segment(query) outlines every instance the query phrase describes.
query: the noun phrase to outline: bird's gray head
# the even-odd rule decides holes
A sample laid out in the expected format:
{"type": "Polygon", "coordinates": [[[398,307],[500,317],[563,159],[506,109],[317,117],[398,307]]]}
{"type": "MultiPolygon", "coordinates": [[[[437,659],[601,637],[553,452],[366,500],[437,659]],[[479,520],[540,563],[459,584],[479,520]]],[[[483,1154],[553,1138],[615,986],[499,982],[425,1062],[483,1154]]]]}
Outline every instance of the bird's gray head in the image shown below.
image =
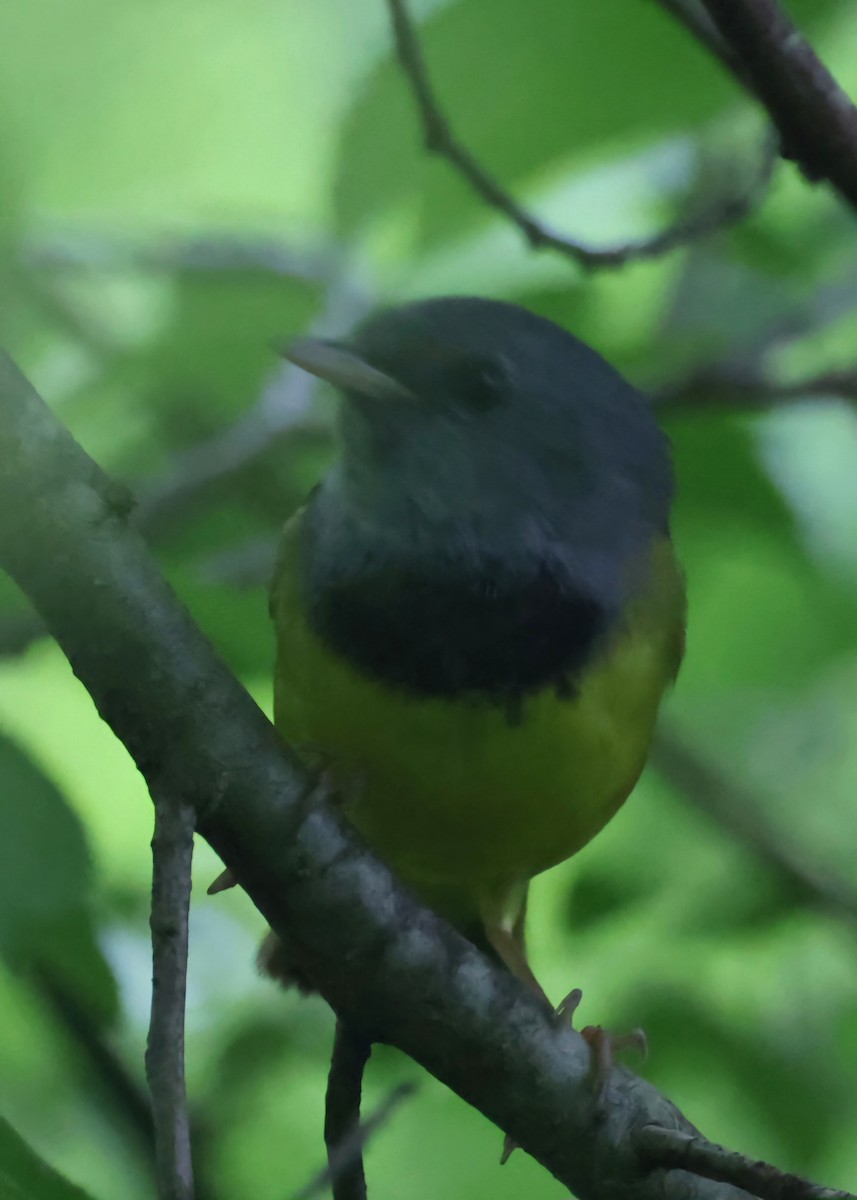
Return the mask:
{"type": "Polygon", "coordinates": [[[594,351],[553,323],[512,304],[476,298],[453,297],[413,303],[375,316],[343,341],[302,339],[289,350],[290,360],[336,385],[341,390],[342,461],[327,485],[364,521],[421,545],[471,541],[494,552],[551,553],[616,553],[627,540],[665,528],[672,488],[668,448],[645,399],[594,351]]]}

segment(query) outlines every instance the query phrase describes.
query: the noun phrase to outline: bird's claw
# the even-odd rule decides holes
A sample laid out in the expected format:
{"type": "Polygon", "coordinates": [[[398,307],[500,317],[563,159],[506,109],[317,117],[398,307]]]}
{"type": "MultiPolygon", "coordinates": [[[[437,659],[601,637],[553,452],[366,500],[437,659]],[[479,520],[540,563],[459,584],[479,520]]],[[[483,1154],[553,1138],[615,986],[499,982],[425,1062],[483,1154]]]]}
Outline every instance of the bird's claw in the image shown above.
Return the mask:
{"type": "Polygon", "coordinates": [[[214,879],[207,889],[207,895],[214,895],[231,888],[237,885],[237,881],[234,875],[230,869],[226,868],[214,879]]]}
{"type": "MultiPolygon", "coordinates": [[[[631,1047],[639,1048],[645,1057],[647,1046],[644,1032],[640,1029],[622,1035],[614,1036],[599,1026],[590,1025],[583,1028],[580,1033],[591,1049],[590,1080],[596,1100],[600,1100],[612,1065],[615,1051],[631,1047]]],[[[581,1002],[583,994],[581,988],[573,988],[554,1010],[554,1018],[559,1022],[568,1022],[573,1029],[573,1017],[581,1002]]],[[[504,1165],[517,1147],[517,1143],[508,1133],[505,1137],[499,1165],[504,1165]]]]}
{"type": "MultiPolygon", "coordinates": [[[[590,1047],[591,1052],[590,1081],[596,1098],[600,1100],[604,1091],[609,1073],[613,1066],[616,1053],[629,1049],[635,1049],[645,1061],[648,1054],[648,1045],[645,1033],[640,1027],[624,1034],[614,1035],[598,1025],[589,1025],[580,1030],[581,1035],[590,1047]]],[[[568,1019],[570,1024],[582,998],[582,989],[574,988],[555,1010],[556,1018],[568,1019]]]]}

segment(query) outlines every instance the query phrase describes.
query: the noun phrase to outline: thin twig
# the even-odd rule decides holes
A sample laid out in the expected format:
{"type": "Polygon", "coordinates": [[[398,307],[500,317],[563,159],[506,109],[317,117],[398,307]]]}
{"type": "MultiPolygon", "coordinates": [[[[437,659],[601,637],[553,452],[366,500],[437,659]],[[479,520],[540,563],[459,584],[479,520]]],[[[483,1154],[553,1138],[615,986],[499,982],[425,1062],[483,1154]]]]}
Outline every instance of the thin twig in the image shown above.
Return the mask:
{"type": "MultiPolygon", "coordinates": [[[[308,252],[265,237],[207,234],[142,243],[133,240],[81,232],[37,239],[26,246],[22,258],[29,270],[152,270],[238,271],[256,269],[328,284],[325,304],[309,331],[318,335],[352,324],[372,303],[362,284],[343,271],[341,258],[330,247],[308,252]]],[[[208,490],[228,481],[297,430],[309,435],[315,431],[308,418],[319,380],[289,363],[282,363],[269,375],[253,408],[225,429],[176,456],[159,478],[136,485],[138,522],[150,537],[169,527],[208,490]]]]}
{"type": "Polygon", "coordinates": [[[790,1173],[782,1172],[771,1164],[754,1160],[710,1142],[701,1136],[659,1126],[647,1125],[636,1132],[634,1139],[641,1157],[650,1168],[680,1169],[705,1178],[739,1187],[762,1200],[857,1200],[852,1193],[818,1186],[790,1173]]]}
{"type": "MultiPolygon", "coordinates": [[[[277,367],[266,385],[259,401],[241,418],[221,431],[174,456],[169,466],[157,478],[138,485],[137,521],[150,537],[156,537],[167,531],[206,495],[233,479],[279,443],[286,442],[294,433],[311,434],[314,430],[309,418],[319,381],[287,363],[277,367]]],[[[315,431],[322,432],[322,426],[316,424],[315,431]]]]}
{"type": "Polygon", "coordinates": [[[25,241],[19,254],[19,262],[25,271],[39,273],[72,273],[94,271],[102,273],[195,271],[212,272],[261,270],[286,277],[327,284],[334,280],[339,270],[341,255],[335,247],[321,246],[317,248],[293,245],[262,235],[239,235],[229,232],[210,231],[182,237],[163,237],[142,241],[137,239],[78,229],[39,235],[25,241]]]}
{"type": "MultiPolygon", "coordinates": [[[[313,423],[310,416],[320,381],[286,361],[275,368],[251,409],[228,427],[177,456],[156,479],[137,486],[136,523],[153,543],[170,530],[183,515],[213,490],[223,486],[278,445],[285,445],[293,435],[327,431],[325,426],[313,423]]],[[[311,332],[320,336],[349,326],[368,311],[372,299],[355,281],[348,279],[333,283],[321,313],[311,326],[311,332]]],[[[25,612],[0,618],[0,659],[18,655],[47,632],[37,614],[25,612]]]]}
{"type": "Polygon", "coordinates": [[[331,1182],[334,1200],[366,1200],[366,1187],[362,1156],[362,1141],[359,1137],[360,1129],[360,1110],[363,1074],[371,1052],[371,1042],[341,1019],[337,1020],[326,1094],[324,1135],[328,1156],[328,1175],[331,1182]]]}
{"type": "Polygon", "coordinates": [[[827,179],[853,209],[857,209],[857,109],[775,0],[701,0],[719,33],[740,65],[754,96],[761,100],[781,134],[786,155],[798,161],[810,180],[827,179]]]}
{"type": "Polygon", "coordinates": [[[748,847],[792,885],[795,890],[823,909],[852,923],[857,922],[857,890],[843,877],[839,877],[825,864],[813,860],[811,854],[782,838],[764,818],[763,801],[735,778],[729,778],[676,735],[661,728],[652,749],[651,763],[655,770],[688,801],[723,828],[742,845],[748,847]]]}
{"type": "Polygon", "coordinates": [[[40,273],[22,269],[16,275],[16,286],[20,294],[31,301],[52,326],[74,343],[82,347],[101,364],[116,358],[120,347],[103,323],[87,312],[77,299],[67,294],[63,280],[52,278],[46,279],[40,273]]]}
{"type": "Polygon", "coordinates": [[[826,371],[790,382],[777,382],[756,371],[716,364],[694,370],[686,377],[662,388],[652,396],[659,411],[689,412],[737,410],[747,412],[765,411],[817,397],[837,398],[857,405],[857,370],[826,371]]]}
{"type": "MultiPolygon", "coordinates": [[[[138,490],[137,520],[149,535],[172,523],[210,489],[223,484],[298,431],[308,434],[312,429],[309,417],[320,383],[315,377],[285,361],[275,369],[254,406],[241,418],[225,429],[174,458],[171,464],[157,480],[138,490]]],[[[360,286],[349,278],[332,286],[323,309],[310,328],[312,335],[323,335],[351,325],[369,309],[370,299],[360,286]]]]}
{"type": "Polygon", "coordinates": [[[159,1200],[193,1200],[194,1193],[189,1124],[184,1074],[184,1026],[188,940],[188,922],[195,813],[190,806],[157,792],[153,796],[155,804],[155,831],[152,843],[153,869],[151,922],[153,953],[153,983],[151,1015],[145,1060],[153,1111],[159,1200]]]}
{"type": "Polygon", "coordinates": [[[552,249],[589,269],[619,267],[630,262],[656,257],[742,221],[758,205],[770,181],[775,158],[766,150],[752,179],[742,192],[722,196],[695,212],[683,216],[655,235],[610,247],[598,248],[555,232],[516,201],[457,138],[438,100],[407,4],[407,0],[387,0],[399,61],[412,89],[419,112],[428,149],[448,161],[470,185],[486,204],[504,214],[523,234],[533,249],[552,249]]]}
{"type": "Polygon", "coordinates": [[[214,584],[226,584],[240,590],[267,586],[271,579],[280,537],[279,532],[255,537],[213,554],[201,562],[198,573],[202,580],[214,584]]]}
{"type": "Polygon", "coordinates": [[[333,1161],[315,1176],[302,1188],[292,1196],[291,1200],[312,1200],[323,1193],[333,1181],[335,1194],[336,1180],[340,1172],[348,1169],[356,1157],[360,1156],[370,1140],[390,1118],[404,1100],[413,1095],[417,1087],[410,1082],[398,1086],[383,1100],[367,1119],[349,1134],[341,1145],[333,1161]]]}
{"type": "MultiPolygon", "coordinates": [[[[117,1052],[89,1009],[49,962],[37,960],[31,969],[34,984],[50,1006],[58,1025],[66,1034],[87,1068],[106,1114],[115,1127],[125,1127],[133,1140],[147,1169],[155,1178],[155,1140],[150,1096],[117,1052]]],[[[191,1114],[191,1129],[195,1152],[195,1200],[213,1200],[219,1194],[213,1179],[209,1153],[209,1128],[201,1114],[191,1114]]]]}

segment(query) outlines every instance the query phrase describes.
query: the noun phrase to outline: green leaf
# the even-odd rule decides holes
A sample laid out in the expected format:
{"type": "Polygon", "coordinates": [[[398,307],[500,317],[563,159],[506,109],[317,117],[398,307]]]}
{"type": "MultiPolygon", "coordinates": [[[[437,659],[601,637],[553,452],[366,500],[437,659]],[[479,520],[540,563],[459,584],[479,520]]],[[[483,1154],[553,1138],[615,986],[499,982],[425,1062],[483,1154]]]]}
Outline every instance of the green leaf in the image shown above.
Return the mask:
{"type": "Polygon", "coordinates": [[[587,931],[635,907],[650,898],[658,890],[658,879],[628,872],[608,871],[590,860],[576,877],[570,894],[567,911],[569,928],[577,933],[587,931]]]}
{"type": "MultiPolygon", "coordinates": [[[[274,657],[274,634],[268,611],[267,586],[244,588],[210,582],[201,569],[189,570],[178,565],[168,573],[171,581],[185,603],[190,607],[201,627],[233,670],[241,674],[270,679],[274,657]]],[[[272,542],[270,559],[273,564],[274,546],[272,542]]]]}
{"type": "Polygon", "coordinates": [[[0,1116],[0,1200],[89,1200],[88,1194],[64,1178],[38,1156],[4,1119],[0,1116]]]}
{"type": "Polygon", "coordinates": [[[784,1019],[779,1028],[774,1020],[769,1028],[755,1028],[749,1024],[742,1028],[724,1019],[705,993],[696,994],[690,989],[653,988],[637,992],[619,1019],[620,1023],[632,1022],[644,1028],[653,1052],[646,1074],[656,1086],[663,1086],[674,1065],[696,1080],[701,1091],[712,1081],[727,1081],[728,1088],[757,1110],[787,1150],[777,1155],[807,1172],[823,1151],[843,1103],[847,1103],[847,1083],[841,1070],[826,1074],[817,1042],[796,1037],[784,1019]]]}
{"type": "Polygon", "coordinates": [[[803,315],[810,301],[810,284],[799,273],[786,282],[769,270],[749,266],[726,254],[722,244],[692,246],[684,261],[683,269],[669,298],[668,311],[659,337],[669,348],[671,362],[664,364],[663,378],[678,378],[687,363],[693,365],[718,360],[722,355],[732,360],[736,353],[764,342],[769,332],[803,315]]]}
{"type": "Polygon", "coordinates": [[[710,415],[690,414],[672,416],[667,423],[672,442],[678,478],[677,525],[700,521],[727,526],[739,522],[764,530],[766,534],[793,545],[797,544],[795,524],[789,507],[760,464],[750,421],[715,412],[710,415]]]}
{"type": "Polygon", "coordinates": [[[718,693],[725,679],[731,687],[746,685],[805,686],[829,661],[853,648],[853,589],[827,574],[809,554],[791,508],[763,469],[753,433],[753,419],[733,418],[714,413],[670,421],[679,486],[672,529],[687,576],[689,598],[688,653],[681,676],[684,697],[689,686],[718,693]]]}
{"type": "Polygon", "coordinates": [[[142,403],[157,425],[167,453],[209,436],[242,414],[257,401],[263,383],[280,362],[275,346],[303,329],[317,304],[318,290],[315,286],[265,270],[191,271],[175,276],[171,315],[161,335],[143,349],[136,365],[142,391],[137,403],[142,403]]]}
{"type": "Polygon", "coordinates": [[[87,900],[91,881],[90,854],[80,822],[57,787],[13,741],[0,734],[0,954],[14,969],[45,974],[72,993],[96,1020],[106,1023],[115,1016],[118,1001],[115,980],[98,946],[87,900]]]}

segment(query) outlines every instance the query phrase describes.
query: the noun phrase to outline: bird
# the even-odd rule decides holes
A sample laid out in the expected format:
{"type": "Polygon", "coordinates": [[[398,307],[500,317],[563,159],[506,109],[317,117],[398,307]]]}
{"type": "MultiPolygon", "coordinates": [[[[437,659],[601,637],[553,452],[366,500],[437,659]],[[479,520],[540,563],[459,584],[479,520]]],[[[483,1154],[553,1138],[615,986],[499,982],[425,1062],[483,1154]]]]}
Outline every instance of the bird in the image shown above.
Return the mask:
{"type": "Polygon", "coordinates": [[[324,763],[345,817],[370,846],[423,901],[542,996],[526,954],[525,921],[528,886],[534,877],[579,852],[613,817],[633,789],[645,764],[661,699],[679,671],[685,640],[685,585],[669,531],[674,488],[670,446],[646,399],[594,350],[552,321],[508,302],[467,295],[416,300],[375,314],[342,339],[302,337],[285,350],[289,361],[336,387],[338,454],[331,469],[281,535],[269,605],[276,635],[275,723],[288,743],[324,763]]]}

